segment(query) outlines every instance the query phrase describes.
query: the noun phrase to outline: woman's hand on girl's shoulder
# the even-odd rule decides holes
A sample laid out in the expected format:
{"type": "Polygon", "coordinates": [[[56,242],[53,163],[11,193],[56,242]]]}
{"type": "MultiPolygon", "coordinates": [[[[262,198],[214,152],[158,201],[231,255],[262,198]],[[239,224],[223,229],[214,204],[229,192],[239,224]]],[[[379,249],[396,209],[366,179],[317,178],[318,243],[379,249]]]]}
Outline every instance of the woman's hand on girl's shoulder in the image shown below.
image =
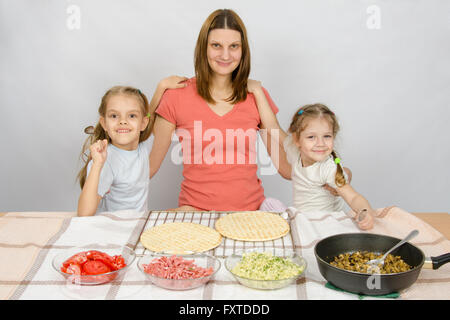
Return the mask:
{"type": "Polygon", "coordinates": [[[249,93],[253,93],[257,90],[262,88],[262,86],[261,82],[256,80],[250,79],[248,79],[247,82],[247,90],[249,93]]]}
{"type": "Polygon", "coordinates": [[[93,144],[90,147],[90,153],[92,158],[93,164],[99,165],[103,165],[106,161],[107,157],[107,151],[108,141],[109,140],[106,139],[102,140],[98,140],[93,144]]]}
{"type": "Polygon", "coordinates": [[[173,75],[168,77],[161,80],[159,84],[160,87],[165,90],[168,89],[173,89],[186,87],[188,78],[186,77],[173,75]]]}

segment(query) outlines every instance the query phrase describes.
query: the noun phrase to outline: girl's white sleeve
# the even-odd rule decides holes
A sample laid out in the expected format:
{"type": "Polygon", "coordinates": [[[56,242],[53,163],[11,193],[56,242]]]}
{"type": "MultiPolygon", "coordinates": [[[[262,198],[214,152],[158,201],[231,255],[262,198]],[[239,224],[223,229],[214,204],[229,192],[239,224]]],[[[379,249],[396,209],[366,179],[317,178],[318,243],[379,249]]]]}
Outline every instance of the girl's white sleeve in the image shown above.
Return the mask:
{"type": "Polygon", "coordinates": [[[283,146],[286,153],[287,161],[292,165],[296,165],[300,157],[300,152],[298,148],[295,144],[292,138],[292,135],[288,135],[283,142],[283,146]]]}
{"type": "Polygon", "coordinates": [[[151,137],[146,140],[140,143],[142,147],[142,148],[144,151],[145,154],[146,152],[149,156],[151,150],[152,142],[151,143],[152,138],[151,137]]]}
{"type": "MultiPolygon", "coordinates": [[[[106,161],[102,169],[99,180],[97,193],[102,197],[107,193],[108,193],[112,185],[113,181],[113,172],[109,163],[106,161]]],[[[85,176],[88,176],[92,166],[92,161],[89,161],[87,169],[87,175],[85,176]]]]}
{"type": "MultiPolygon", "coordinates": [[[[337,165],[334,161],[332,157],[321,163],[320,168],[320,173],[319,171],[321,181],[323,184],[327,184],[333,188],[337,188],[337,186],[335,182],[335,178],[337,170],[337,165]]],[[[349,179],[348,178],[344,170],[344,176],[347,181],[349,179]]]]}
{"type": "Polygon", "coordinates": [[[320,173],[320,180],[322,184],[327,184],[332,187],[335,188],[337,187],[335,182],[335,178],[337,169],[337,166],[331,158],[329,158],[329,159],[321,163],[320,168],[319,175],[320,173]]]}

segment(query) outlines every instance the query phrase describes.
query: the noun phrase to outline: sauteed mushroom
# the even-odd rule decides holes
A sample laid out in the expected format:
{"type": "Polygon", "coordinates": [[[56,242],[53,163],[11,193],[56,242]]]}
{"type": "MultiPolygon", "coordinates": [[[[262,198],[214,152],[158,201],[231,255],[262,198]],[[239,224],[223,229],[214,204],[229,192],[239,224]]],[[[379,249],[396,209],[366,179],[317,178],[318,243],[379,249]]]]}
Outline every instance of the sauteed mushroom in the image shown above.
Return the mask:
{"type": "MultiPolygon", "coordinates": [[[[363,273],[371,273],[370,266],[367,262],[373,259],[377,259],[382,257],[382,254],[377,254],[373,252],[363,251],[358,251],[351,253],[345,253],[334,257],[334,261],[330,262],[331,265],[345,270],[363,273]]],[[[379,273],[383,274],[387,274],[403,272],[410,270],[412,268],[407,263],[402,260],[400,256],[393,256],[392,254],[388,254],[386,258],[383,266],[379,266],[379,273]]]]}

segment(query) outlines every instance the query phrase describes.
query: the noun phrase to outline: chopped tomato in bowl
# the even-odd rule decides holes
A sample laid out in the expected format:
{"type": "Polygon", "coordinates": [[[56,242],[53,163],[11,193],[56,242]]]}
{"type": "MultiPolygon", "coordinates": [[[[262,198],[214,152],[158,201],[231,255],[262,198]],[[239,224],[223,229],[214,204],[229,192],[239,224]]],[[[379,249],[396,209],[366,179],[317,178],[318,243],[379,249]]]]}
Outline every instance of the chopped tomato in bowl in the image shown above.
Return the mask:
{"type": "Polygon", "coordinates": [[[75,247],[66,250],[55,256],[52,263],[54,269],[66,278],[70,283],[85,285],[94,285],[106,283],[119,278],[125,273],[136,257],[134,251],[127,247],[120,247],[112,249],[97,249],[82,247],[75,247]]]}

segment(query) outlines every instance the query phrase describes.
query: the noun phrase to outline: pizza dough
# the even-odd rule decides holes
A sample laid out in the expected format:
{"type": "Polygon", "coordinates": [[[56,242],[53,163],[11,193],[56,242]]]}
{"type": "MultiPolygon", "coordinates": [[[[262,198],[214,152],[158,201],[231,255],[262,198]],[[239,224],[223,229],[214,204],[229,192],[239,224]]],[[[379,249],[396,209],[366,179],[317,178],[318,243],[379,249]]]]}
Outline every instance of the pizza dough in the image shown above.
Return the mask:
{"type": "Polygon", "coordinates": [[[222,236],[218,232],[211,228],[200,224],[185,222],[177,222],[173,223],[167,223],[153,227],[143,232],[140,238],[140,240],[144,247],[152,251],[157,252],[163,251],[177,254],[193,252],[202,252],[210,250],[221,244],[222,236]]]}
{"type": "Polygon", "coordinates": [[[260,211],[251,211],[247,212],[240,212],[232,213],[222,217],[216,221],[215,227],[218,232],[224,236],[231,239],[245,241],[266,241],[280,238],[287,234],[290,230],[288,223],[281,217],[277,214],[260,211]]]}

